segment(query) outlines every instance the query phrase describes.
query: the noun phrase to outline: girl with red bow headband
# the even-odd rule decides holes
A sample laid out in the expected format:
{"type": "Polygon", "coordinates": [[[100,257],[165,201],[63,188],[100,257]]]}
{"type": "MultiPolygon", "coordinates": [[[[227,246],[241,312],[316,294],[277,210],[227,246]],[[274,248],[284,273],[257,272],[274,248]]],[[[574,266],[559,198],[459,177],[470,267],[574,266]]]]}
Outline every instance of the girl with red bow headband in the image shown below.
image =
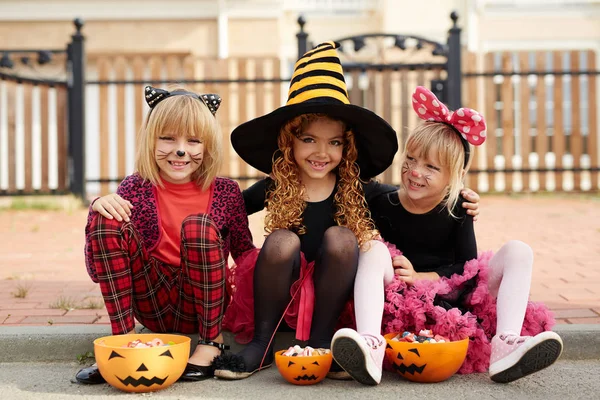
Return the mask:
{"type": "Polygon", "coordinates": [[[376,184],[368,200],[373,219],[388,247],[381,242],[373,242],[371,249],[360,257],[354,293],[357,330],[341,329],[334,336],[332,343],[333,358],[354,378],[363,384],[379,384],[386,343],[380,333],[428,330],[454,340],[471,337],[467,358],[459,373],[482,372],[489,368],[491,379],[497,382],[510,382],[545,368],[557,360],[562,351],[562,340],[556,333],[549,331],[555,320],[543,305],[528,302],[533,262],[533,252],[527,244],[516,240],[508,242],[494,255],[490,252],[478,254],[473,226],[473,217],[465,213],[461,191],[463,179],[472,160],[471,145],[482,145],[487,135],[484,117],[475,110],[462,108],[453,113],[427,89],[418,86],[412,98],[414,110],[423,121],[408,138],[402,158],[401,187],[376,184]]]}

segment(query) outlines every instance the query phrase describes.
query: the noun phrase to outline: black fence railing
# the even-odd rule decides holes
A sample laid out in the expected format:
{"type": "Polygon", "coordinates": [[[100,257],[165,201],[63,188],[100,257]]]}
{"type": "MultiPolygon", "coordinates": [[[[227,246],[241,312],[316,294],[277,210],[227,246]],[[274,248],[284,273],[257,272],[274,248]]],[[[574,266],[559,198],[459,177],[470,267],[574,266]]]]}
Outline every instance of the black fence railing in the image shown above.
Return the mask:
{"type": "MultiPolygon", "coordinates": [[[[78,18],[73,21],[76,30],[65,49],[0,49],[2,56],[0,60],[0,66],[4,71],[0,72],[0,80],[9,81],[24,85],[52,88],[67,88],[67,99],[66,112],[68,121],[66,125],[60,124],[68,133],[67,137],[68,145],[66,168],[64,172],[68,176],[66,186],[69,191],[81,198],[85,198],[85,84],[85,62],[86,58],[84,43],[85,39],[81,31],[84,24],[82,20],[78,18]],[[37,54],[37,64],[42,65],[49,63],[53,54],[66,54],[67,60],[65,68],[66,76],[65,80],[38,79],[5,72],[13,68],[14,64],[11,54],[20,54],[22,62],[31,63],[30,57],[22,54],[37,54]]],[[[30,187],[25,190],[15,190],[11,193],[4,194],[33,194],[37,192],[30,187]]],[[[55,193],[62,193],[66,188],[59,188],[55,193]]],[[[31,125],[31,121],[25,121],[25,125],[31,125]]],[[[57,118],[60,118],[62,110],[58,112],[57,118]]],[[[66,132],[59,132],[60,136],[66,132]]],[[[10,181],[15,177],[9,177],[10,181]]],[[[46,181],[41,185],[47,185],[46,181]]],[[[59,148],[59,158],[61,153],[59,148]]],[[[46,192],[53,193],[48,190],[46,192]]]]}
{"type": "MultiPolygon", "coordinates": [[[[288,82],[288,78],[222,79],[186,79],[168,80],[158,79],[154,80],[96,79],[87,81],[85,76],[86,64],[85,38],[82,33],[83,21],[78,18],[73,21],[75,30],[65,50],[60,49],[40,50],[0,50],[3,55],[0,75],[0,79],[35,86],[66,88],[67,93],[66,106],[66,118],[67,122],[63,128],[68,132],[67,139],[66,169],[67,181],[66,187],[69,191],[82,199],[86,199],[86,184],[93,182],[114,182],[123,178],[105,179],[86,179],[86,85],[97,85],[103,87],[109,85],[138,85],[158,83],[205,84],[240,84],[251,83],[282,84],[288,82]],[[46,60],[51,54],[66,53],[66,77],[65,81],[31,78],[8,73],[11,61],[9,56],[11,52],[38,53],[38,60],[46,60]]],[[[414,36],[396,35],[396,46],[402,49],[407,38],[417,39],[417,49],[421,46],[433,46],[433,55],[446,58],[444,62],[436,63],[405,63],[389,64],[365,63],[344,65],[347,71],[408,70],[443,70],[447,72],[445,79],[436,79],[433,89],[452,108],[459,108],[462,102],[460,30],[457,24],[458,16],[454,11],[450,16],[453,23],[448,33],[447,43],[443,44],[414,36]]],[[[306,20],[301,16],[298,21],[301,30],[297,33],[298,55],[304,54],[309,49],[309,34],[304,30],[306,20]]],[[[378,36],[390,34],[369,34],[341,40],[355,40],[355,50],[359,50],[367,37],[378,36]]],[[[240,180],[256,178],[240,176],[240,180]]]]}

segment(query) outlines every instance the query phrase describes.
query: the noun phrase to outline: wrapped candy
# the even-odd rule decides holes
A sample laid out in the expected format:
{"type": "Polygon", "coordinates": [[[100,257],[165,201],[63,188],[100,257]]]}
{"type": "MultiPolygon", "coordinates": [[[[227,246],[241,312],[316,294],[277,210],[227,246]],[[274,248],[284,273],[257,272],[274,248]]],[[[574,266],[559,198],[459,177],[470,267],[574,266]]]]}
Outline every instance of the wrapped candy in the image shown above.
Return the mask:
{"type": "Polygon", "coordinates": [[[138,339],[128,342],[128,344],[121,347],[128,348],[146,348],[175,345],[175,343],[171,341],[165,344],[161,339],[157,338],[145,343],[138,339]]]}
{"type": "Polygon", "coordinates": [[[434,335],[431,330],[421,330],[418,335],[407,331],[398,334],[391,340],[396,341],[415,343],[444,343],[450,341],[449,339],[443,336],[439,335],[434,335]]]}
{"type": "Polygon", "coordinates": [[[315,349],[309,346],[303,348],[297,345],[288,348],[283,354],[285,356],[300,356],[298,357],[307,356],[313,356],[329,354],[330,350],[321,348],[315,349]]]}

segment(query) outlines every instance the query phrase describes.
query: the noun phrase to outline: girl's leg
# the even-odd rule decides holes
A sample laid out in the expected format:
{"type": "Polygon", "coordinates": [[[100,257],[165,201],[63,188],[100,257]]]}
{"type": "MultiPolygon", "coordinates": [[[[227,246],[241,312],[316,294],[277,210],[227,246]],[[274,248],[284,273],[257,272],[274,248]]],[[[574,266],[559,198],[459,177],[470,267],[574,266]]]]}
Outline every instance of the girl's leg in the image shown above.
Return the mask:
{"type": "MultiPolygon", "coordinates": [[[[182,224],[181,237],[181,264],[182,268],[181,283],[179,291],[179,308],[175,314],[175,330],[183,332],[198,331],[200,342],[224,343],[221,331],[221,322],[223,317],[225,294],[225,273],[226,263],[223,256],[221,235],[218,228],[209,216],[202,214],[187,217],[182,224]]],[[[189,359],[189,364],[204,366],[210,365],[213,359],[222,352],[217,346],[199,344],[189,359]]]]}
{"type": "Polygon", "coordinates": [[[489,372],[492,379],[497,382],[505,383],[513,381],[547,367],[556,361],[562,351],[562,341],[556,333],[550,331],[539,334],[534,337],[526,337],[520,336],[529,297],[533,264],[533,253],[530,247],[522,242],[513,240],[504,245],[490,260],[490,274],[488,282],[490,294],[497,297],[497,327],[496,334],[492,339],[492,349],[489,372]]]}
{"type": "Polygon", "coordinates": [[[523,242],[513,240],[505,244],[492,258],[489,263],[490,270],[488,284],[491,295],[497,297],[497,334],[502,333],[519,335],[521,331],[527,305],[529,297],[533,265],[533,253],[531,248],[523,242]]]}
{"type": "Polygon", "coordinates": [[[267,237],[258,257],[254,273],[254,316],[255,328],[253,340],[239,353],[230,357],[220,357],[216,362],[216,376],[227,379],[240,379],[248,377],[259,369],[264,355],[268,352],[262,367],[271,365],[273,360],[272,346],[267,350],[269,342],[284,311],[290,299],[290,288],[300,269],[300,241],[298,236],[290,231],[281,229],[273,232],[267,237]]]}
{"type": "Polygon", "coordinates": [[[145,326],[156,332],[166,332],[173,329],[172,313],[163,313],[162,310],[171,306],[169,297],[170,287],[168,280],[154,260],[147,256],[132,223],[124,223],[98,215],[91,227],[91,244],[100,287],[109,316],[113,335],[124,334],[131,332],[135,326],[134,316],[145,326]]]}
{"type": "MultiPolygon", "coordinates": [[[[134,316],[143,324],[153,331],[168,331],[172,324],[170,320],[171,313],[160,315],[160,310],[169,307],[169,287],[158,283],[167,281],[153,259],[147,257],[140,240],[131,223],[124,223],[98,215],[91,224],[91,247],[100,287],[111,323],[113,335],[133,333],[135,325],[134,316]]],[[[76,376],[77,381],[81,383],[92,384],[105,382],[95,364],[79,371],[76,376]]]]}
{"type": "Polygon", "coordinates": [[[392,262],[388,248],[382,242],[376,241],[372,241],[367,244],[366,251],[361,252],[359,259],[358,268],[354,290],[354,296],[357,330],[360,334],[372,334],[379,335],[381,332],[381,327],[384,303],[384,287],[393,281],[394,273],[392,262]]]}
{"type": "MultiPolygon", "coordinates": [[[[358,243],[353,233],[347,228],[336,226],[330,228],[325,232],[322,243],[315,261],[313,276],[314,282],[315,302],[310,335],[308,345],[317,348],[330,348],[334,330],[340,315],[351,296],[357,268],[358,258],[358,243]]],[[[334,361],[326,377],[333,379],[350,379],[349,375],[334,361]]]]}
{"type": "Polygon", "coordinates": [[[354,297],[357,331],[346,328],[339,330],[334,336],[332,346],[333,355],[336,361],[356,380],[364,384],[378,384],[381,379],[383,361],[385,354],[386,342],[380,334],[384,303],[384,286],[392,282],[394,273],[389,251],[383,243],[378,241],[371,241],[366,246],[365,251],[361,251],[359,258],[358,270],[354,287],[354,297]]]}
{"type": "Polygon", "coordinates": [[[323,241],[315,262],[313,277],[314,281],[315,301],[310,337],[308,345],[315,348],[329,348],[337,321],[352,293],[357,270],[358,258],[359,251],[357,241],[353,233],[347,228],[336,226],[328,229],[324,234],[323,241]]]}

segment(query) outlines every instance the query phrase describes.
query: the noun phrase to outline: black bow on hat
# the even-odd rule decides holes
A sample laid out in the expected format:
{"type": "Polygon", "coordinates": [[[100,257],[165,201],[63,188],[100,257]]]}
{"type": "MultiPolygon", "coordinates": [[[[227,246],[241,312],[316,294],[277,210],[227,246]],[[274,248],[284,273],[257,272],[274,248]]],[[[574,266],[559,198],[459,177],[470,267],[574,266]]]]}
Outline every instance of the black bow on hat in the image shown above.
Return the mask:
{"type": "Polygon", "coordinates": [[[145,86],[145,98],[148,106],[152,109],[161,101],[169,97],[179,95],[185,95],[197,98],[207,106],[214,117],[222,101],[219,95],[215,94],[198,94],[181,90],[170,92],[166,90],[149,86],[145,86]]]}

